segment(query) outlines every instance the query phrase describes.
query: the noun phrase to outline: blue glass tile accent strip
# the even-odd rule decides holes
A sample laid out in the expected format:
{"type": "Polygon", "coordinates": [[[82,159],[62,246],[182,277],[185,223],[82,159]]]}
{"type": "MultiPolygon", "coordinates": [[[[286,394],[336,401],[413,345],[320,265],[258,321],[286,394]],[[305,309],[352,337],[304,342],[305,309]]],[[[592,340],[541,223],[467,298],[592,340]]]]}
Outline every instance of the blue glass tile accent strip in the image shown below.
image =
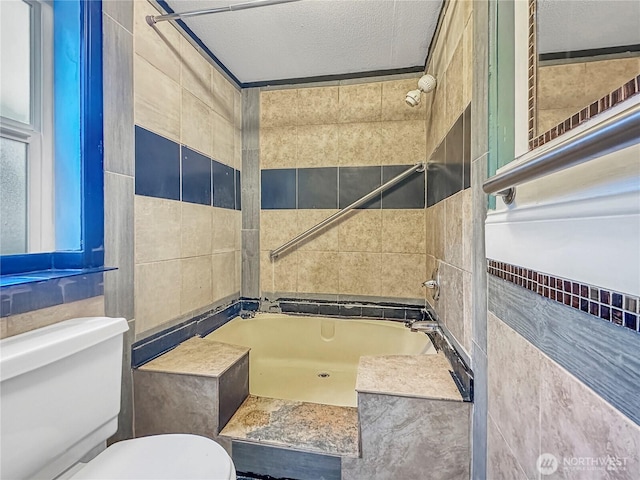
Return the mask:
{"type": "Polygon", "coordinates": [[[239,300],[228,305],[202,314],[143,339],[133,344],[131,357],[132,367],[136,368],[167,352],[186,340],[194,336],[204,336],[223,325],[240,314],[243,308],[243,302],[239,300]]]}
{"type": "MultiPolygon", "coordinates": [[[[425,206],[425,172],[416,172],[388,190],[382,193],[382,209],[423,209],[425,206]]],[[[404,171],[411,167],[411,165],[403,165],[401,166],[383,166],[383,183],[390,180],[404,171]]]]}
{"type": "Polygon", "coordinates": [[[259,310],[260,305],[260,301],[256,299],[252,299],[242,298],[241,301],[242,307],[242,311],[250,312],[254,312],[259,310]]]}
{"type": "Polygon", "coordinates": [[[206,336],[232,319],[240,315],[242,308],[242,302],[237,302],[221,311],[204,316],[198,320],[197,327],[197,334],[202,337],[206,336]]]}
{"type": "Polygon", "coordinates": [[[239,475],[273,480],[278,479],[308,479],[341,480],[341,457],[298,451],[261,444],[247,443],[234,440],[232,444],[233,456],[233,461],[239,475]]]}
{"type": "MultiPolygon", "coordinates": [[[[339,168],[339,208],[342,209],[370,192],[381,185],[382,177],[382,166],[369,166],[367,167],[349,167],[339,168]]],[[[381,195],[358,208],[360,209],[381,209],[381,195]]]]}
{"type": "Polygon", "coordinates": [[[449,192],[447,192],[447,196],[452,195],[463,189],[464,165],[464,115],[460,115],[447,134],[444,141],[445,147],[445,167],[448,171],[448,175],[451,180],[449,192]]]}
{"type": "Polygon", "coordinates": [[[196,328],[197,326],[195,322],[190,322],[165,331],[160,335],[145,343],[138,342],[132,346],[132,356],[131,354],[132,367],[138,367],[171,350],[188,339],[196,335],[196,328]]]}
{"type": "MultiPolygon", "coordinates": [[[[413,165],[396,165],[392,166],[334,167],[292,169],[265,169],[261,171],[262,179],[261,193],[262,197],[261,209],[329,209],[344,208],[381,185],[385,181],[389,180],[413,165]]],[[[360,207],[360,209],[420,209],[425,207],[425,172],[417,172],[360,207]]]]}
{"type": "Polygon", "coordinates": [[[103,295],[103,270],[99,269],[81,271],[65,271],[55,278],[52,272],[34,272],[33,276],[14,276],[14,283],[8,283],[0,289],[1,317],[20,314],[53,306],[74,302],[93,297],[103,295]]]}
{"type": "Polygon", "coordinates": [[[136,125],[135,130],[135,194],[175,200],[180,200],[180,149],[179,144],[136,125]]]}
{"type": "Polygon", "coordinates": [[[214,160],[213,163],[213,206],[222,208],[235,209],[235,173],[233,168],[214,160]]]}
{"type": "Polygon", "coordinates": [[[330,167],[328,168],[312,168],[298,169],[298,203],[297,205],[299,209],[336,209],[338,205],[338,167],[330,167]]]}
{"type": "Polygon", "coordinates": [[[261,201],[262,209],[296,209],[297,174],[296,169],[270,169],[261,171],[261,201]]]}
{"type": "Polygon", "coordinates": [[[136,172],[135,185],[135,194],[206,205],[212,205],[216,207],[240,210],[240,172],[186,146],[182,146],[171,140],[135,125],[136,172]]]}
{"type": "Polygon", "coordinates": [[[427,163],[426,182],[426,206],[430,207],[445,199],[470,186],[471,153],[470,149],[471,133],[471,118],[470,105],[457,120],[442,142],[436,149],[427,163]]]}
{"type": "Polygon", "coordinates": [[[187,202],[205,205],[212,205],[212,162],[210,158],[190,149],[186,146],[182,146],[182,201],[187,202]]]}
{"type": "Polygon", "coordinates": [[[384,319],[397,321],[433,319],[433,314],[420,305],[406,305],[390,303],[358,302],[336,301],[336,302],[307,299],[303,300],[295,299],[279,299],[278,303],[282,312],[286,313],[308,315],[317,315],[343,317],[384,319]]]}
{"type": "Polygon", "coordinates": [[[640,332],[640,298],[637,296],[614,291],[604,288],[539,272],[526,268],[490,259],[487,259],[487,272],[492,275],[534,292],[544,297],[600,318],[602,320],[627,328],[636,332],[640,332]]]}

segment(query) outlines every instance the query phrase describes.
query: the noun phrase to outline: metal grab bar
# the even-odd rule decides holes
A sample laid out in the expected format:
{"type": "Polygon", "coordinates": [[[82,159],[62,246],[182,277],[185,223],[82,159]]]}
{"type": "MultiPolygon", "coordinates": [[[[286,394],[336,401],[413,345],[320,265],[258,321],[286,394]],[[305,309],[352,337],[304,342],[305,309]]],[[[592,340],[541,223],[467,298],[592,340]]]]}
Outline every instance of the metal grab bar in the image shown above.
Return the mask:
{"type": "Polygon", "coordinates": [[[617,151],[640,142],[640,104],[636,104],[612,117],[574,136],[543,152],[524,163],[514,168],[490,178],[483,185],[484,193],[502,196],[506,204],[512,203],[515,196],[515,186],[583,163],[606,154],[617,151]]]}
{"type": "Polygon", "coordinates": [[[425,169],[425,163],[418,163],[398,175],[364,196],[310,228],[279,247],[270,252],[270,260],[274,260],[283,252],[312,235],[334,221],[343,216],[350,211],[372,199],[378,194],[388,189],[416,172],[423,172],[425,169]]]}
{"type": "Polygon", "coordinates": [[[215,8],[177,13],[172,13],[161,15],[152,16],[150,15],[146,17],[147,23],[152,26],[157,23],[162,21],[173,20],[181,18],[190,17],[241,10],[286,3],[296,2],[301,0],[255,0],[255,1],[233,4],[228,6],[215,8]]]}

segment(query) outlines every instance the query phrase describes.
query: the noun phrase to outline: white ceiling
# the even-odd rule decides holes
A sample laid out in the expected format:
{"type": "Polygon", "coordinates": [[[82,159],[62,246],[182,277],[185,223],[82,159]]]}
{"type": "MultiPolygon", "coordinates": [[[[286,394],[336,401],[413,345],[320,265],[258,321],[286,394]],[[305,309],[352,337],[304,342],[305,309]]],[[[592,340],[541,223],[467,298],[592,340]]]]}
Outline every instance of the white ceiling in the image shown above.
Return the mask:
{"type": "Polygon", "coordinates": [[[640,1],[636,0],[538,0],[537,9],[538,35],[538,54],[573,51],[640,44],[640,1]]]}
{"type": "MultiPolygon", "coordinates": [[[[442,5],[442,0],[304,0],[297,2],[183,19],[187,25],[231,72],[243,83],[359,73],[382,70],[400,69],[424,65],[442,5]]],[[[248,1],[244,0],[169,0],[168,4],[176,12],[214,8],[248,1]]]]}

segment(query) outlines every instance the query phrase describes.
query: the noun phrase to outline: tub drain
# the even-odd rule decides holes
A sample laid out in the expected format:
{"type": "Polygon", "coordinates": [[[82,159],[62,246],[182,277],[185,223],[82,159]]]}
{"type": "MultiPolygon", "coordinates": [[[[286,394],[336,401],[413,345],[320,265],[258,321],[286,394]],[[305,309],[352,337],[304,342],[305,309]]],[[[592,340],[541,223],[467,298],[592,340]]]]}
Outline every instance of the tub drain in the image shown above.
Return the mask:
{"type": "Polygon", "coordinates": [[[317,376],[321,378],[326,378],[330,377],[330,374],[325,372],[319,372],[317,376]]]}

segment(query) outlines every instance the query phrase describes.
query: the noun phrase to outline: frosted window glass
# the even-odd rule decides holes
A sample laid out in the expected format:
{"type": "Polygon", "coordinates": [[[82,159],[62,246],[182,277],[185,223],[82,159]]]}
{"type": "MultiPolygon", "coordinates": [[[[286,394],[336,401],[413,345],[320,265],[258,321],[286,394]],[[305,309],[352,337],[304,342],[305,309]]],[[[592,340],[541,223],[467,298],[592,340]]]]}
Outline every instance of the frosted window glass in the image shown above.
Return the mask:
{"type": "Polygon", "coordinates": [[[0,255],[23,253],[27,253],[27,145],[20,142],[0,137],[0,255]]]}
{"type": "Polygon", "coordinates": [[[0,0],[0,115],[26,124],[31,124],[31,6],[20,0],[0,0]]]}

